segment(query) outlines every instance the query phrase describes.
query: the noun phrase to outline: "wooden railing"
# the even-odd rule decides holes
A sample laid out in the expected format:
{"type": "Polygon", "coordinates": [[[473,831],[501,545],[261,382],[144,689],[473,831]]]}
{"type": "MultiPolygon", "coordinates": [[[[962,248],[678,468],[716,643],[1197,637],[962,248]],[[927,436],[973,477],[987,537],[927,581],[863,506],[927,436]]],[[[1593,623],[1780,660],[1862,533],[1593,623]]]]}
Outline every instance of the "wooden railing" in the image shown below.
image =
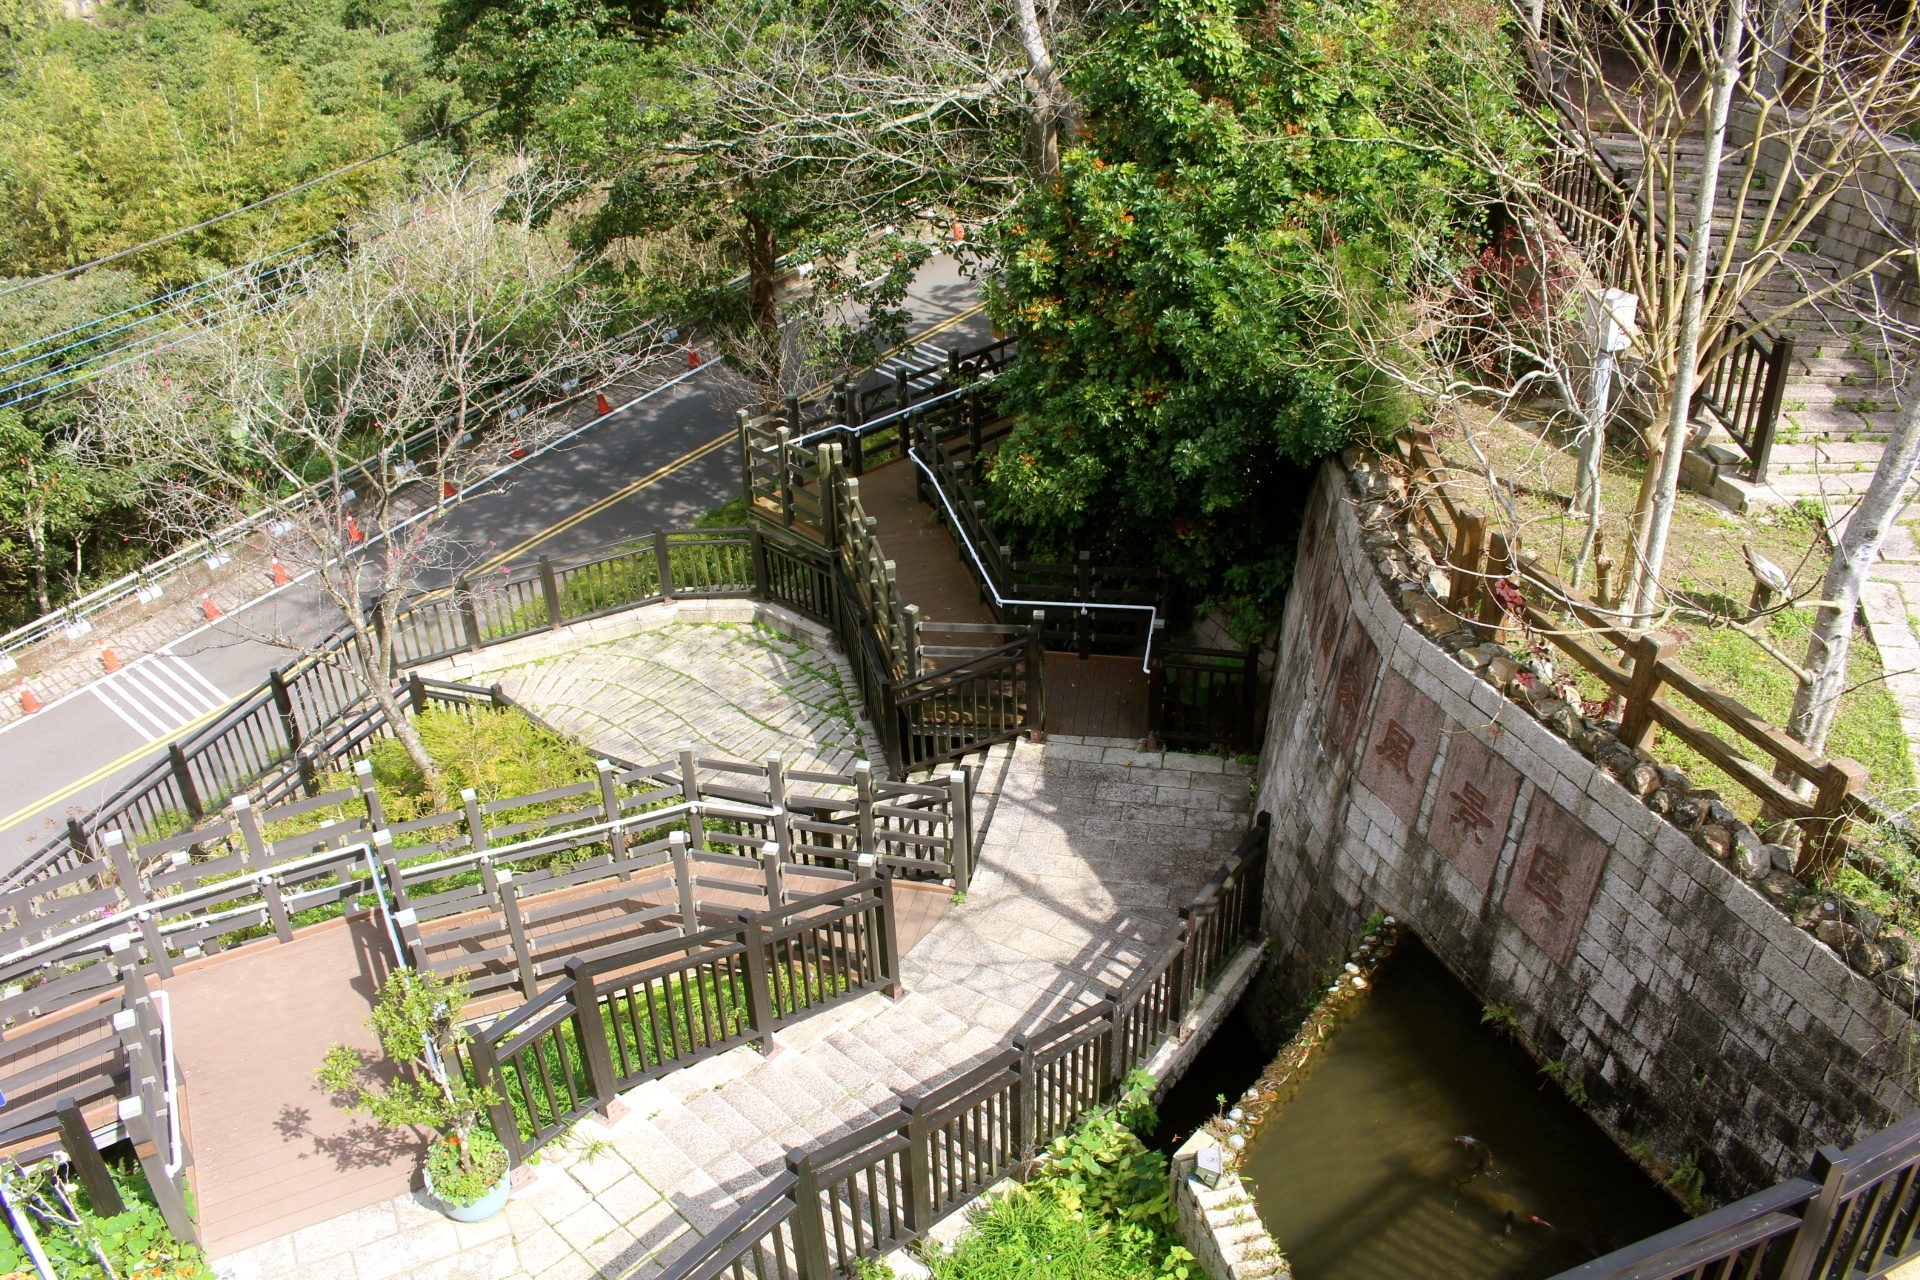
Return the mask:
{"type": "Polygon", "coordinates": [[[1161,645],[1153,671],[1154,686],[1149,699],[1149,730],[1151,738],[1166,745],[1251,751],[1257,749],[1263,730],[1263,709],[1258,700],[1259,650],[1257,644],[1238,651],[1185,646],[1161,645]]]}
{"type": "Polygon", "coordinates": [[[539,996],[482,1028],[469,1046],[474,1079],[502,1099],[490,1108],[493,1125],[517,1165],[590,1111],[606,1111],[622,1091],[754,1040],[771,1055],[775,1028],[871,991],[898,994],[899,959],[891,877],[876,876],[726,923],[617,952],[567,960],[564,977],[539,996]]]}
{"type": "Polygon", "coordinates": [[[1656,633],[1632,632],[1601,608],[1580,598],[1476,512],[1456,504],[1447,487],[1448,470],[1427,436],[1416,432],[1409,441],[1411,511],[1442,550],[1452,583],[1447,607],[1488,639],[1500,639],[1521,625],[1591,673],[1621,704],[1618,740],[1634,750],[1647,748],[1657,725],[1699,753],[1757,799],[1768,814],[1799,821],[1805,835],[1801,866],[1830,865],[1839,856],[1849,817],[1875,817],[1862,794],[1869,775],[1863,765],[1845,758],[1818,755],[1672,658],[1675,643],[1656,633]],[[1511,616],[1488,588],[1498,580],[1510,580],[1530,589],[1523,618],[1511,616]],[[1664,696],[1669,692],[1685,697],[1726,734],[1718,733],[1664,696]],[[1809,784],[1810,797],[1775,773],[1809,784]],[[1739,751],[1736,741],[1757,749],[1758,761],[1739,751]]]}
{"type": "MultiPolygon", "coordinates": [[[[1684,245],[1667,254],[1667,230],[1647,217],[1635,184],[1591,138],[1585,124],[1555,95],[1560,123],[1557,152],[1547,171],[1545,186],[1561,231],[1586,256],[1593,271],[1608,285],[1633,290],[1630,257],[1649,245],[1679,271],[1685,262],[1684,245]]],[[[1753,484],[1765,484],[1794,350],[1793,338],[1753,325],[1736,333],[1723,335],[1702,355],[1700,380],[1691,405],[1692,417],[1709,416],[1734,440],[1747,460],[1747,477],[1753,484]]]]}
{"type": "Polygon", "coordinates": [[[949,1083],[902,1103],[898,1112],[789,1160],[786,1172],[668,1265],[661,1280],[832,1280],[855,1273],[855,1260],[884,1254],[921,1237],[940,1219],[1018,1169],[1040,1149],[1111,1098],[1129,1071],[1150,1061],[1165,1038],[1177,1029],[1194,994],[1206,991],[1241,949],[1257,935],[1269,823],[1265,813],[1189,909],[1171,940],[1120,989],[993,1055],[949,1083]]]}
{"type": "Polygon", "coordinates": [[[1846,1149],[1825,1146],[1814,1156],[1807,1176],[1798,1177],[1564,1273],[1554,1280],[1738,1280],[1764,1276],[1771,1280],[1873,1280],[1895,1274],[1918,1256],[1915,1231],[1920,1231],[1920,1114],[1912,1115],[1846,1149]]]}

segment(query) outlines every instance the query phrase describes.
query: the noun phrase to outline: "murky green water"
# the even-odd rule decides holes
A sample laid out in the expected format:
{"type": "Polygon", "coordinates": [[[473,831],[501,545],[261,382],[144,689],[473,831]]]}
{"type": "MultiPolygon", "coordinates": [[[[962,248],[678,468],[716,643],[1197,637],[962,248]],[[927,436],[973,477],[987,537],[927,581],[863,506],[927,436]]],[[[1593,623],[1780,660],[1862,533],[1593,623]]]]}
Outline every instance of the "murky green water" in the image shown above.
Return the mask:
{"type": "Polygon", "coordinates": [[[1302,1280],[1539,1280],[1682,1221],[1678,1207],[1551,1083],[1546,1085],[1525,1053],[1481,1024],[1479,1005],[1430,953],[1410,938],[1379,975],[1373,996],[1320,1050],[1325,1056],[1296,1095],[1257,1135],[1242,1166],[1263,1220],[1302,1280]]]}

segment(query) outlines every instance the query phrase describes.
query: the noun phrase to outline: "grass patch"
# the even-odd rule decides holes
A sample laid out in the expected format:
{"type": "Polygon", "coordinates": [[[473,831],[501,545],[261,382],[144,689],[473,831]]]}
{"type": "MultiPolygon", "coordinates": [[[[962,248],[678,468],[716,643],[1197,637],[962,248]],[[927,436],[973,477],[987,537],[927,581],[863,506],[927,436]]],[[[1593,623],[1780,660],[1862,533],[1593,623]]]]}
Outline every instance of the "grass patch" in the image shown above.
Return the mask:
{"type": "MultiPolygon", "coordinates": [[[[108,1280],[109,1272],[102,1264],[102,1254],[118,1280],[213,1280],[214,1274],[201,1249],[173,1237],[129,1148],[122,1146],[123,1157],[110,1160],[108,1165],[125,1210],[109,1218],[96,1214],[84,1188],[60,1175],[59,1167],[49,1164],[27,1173],[9,1164],[5,1171],[17,1199],[21,1201],[58,1276],[75,1280],[108,1280]]],[[[0,1231],[0,1275],[34,1276],[34,1265],[12,1230],[0,1231]]]]}
{"type": "Polygon", "coordinates": [[[931,1252],[926,1258],[936,1280],[1186,1280],[1201,1274],[1176,1231],[1165,1157],[1144,1147],[1135,1132],[1151,1132],[1157,1118],[1149,1101],[1153,1078],[1136,1070],[1118,1109],[1092,1112],[1074,1132],[1055,1141],[1042,1168],[1024,1184],[989,1203],[948,1253],[931,1252]]]}

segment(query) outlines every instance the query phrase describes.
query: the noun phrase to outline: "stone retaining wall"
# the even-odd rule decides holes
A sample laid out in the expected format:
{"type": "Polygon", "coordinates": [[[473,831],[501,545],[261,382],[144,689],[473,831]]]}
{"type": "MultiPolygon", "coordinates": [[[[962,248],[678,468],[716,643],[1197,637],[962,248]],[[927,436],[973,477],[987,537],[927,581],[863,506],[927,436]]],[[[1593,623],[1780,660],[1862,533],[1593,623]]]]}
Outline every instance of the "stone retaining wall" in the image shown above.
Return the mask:
{"type": "Polygon", "coordinates": [[[1271,1042],[1322,986],[1323,971],[1349,952],[1370,912],[1397,915],[1486,1003],[1510,1007],[1525,1042],[1543,1062],[1559,1061],[1599,1121],[1650,1164],[1701,1169],[1710,1196],[1732,1198],[1802,1171],[1817,1145],[1846,1142],[1915,1108],[1912,1022],[1871,983],[1627,791],[1616,779],[1415,630],[1391,602],[1367,554],[1343,467],[1328,462],[1314,491],[1302,536],[1296,588],[1287,604],[1256,807],[1274,814],[1265,914],[1277,958],[1250,995],[1255,1025],[1271,1042]]]}

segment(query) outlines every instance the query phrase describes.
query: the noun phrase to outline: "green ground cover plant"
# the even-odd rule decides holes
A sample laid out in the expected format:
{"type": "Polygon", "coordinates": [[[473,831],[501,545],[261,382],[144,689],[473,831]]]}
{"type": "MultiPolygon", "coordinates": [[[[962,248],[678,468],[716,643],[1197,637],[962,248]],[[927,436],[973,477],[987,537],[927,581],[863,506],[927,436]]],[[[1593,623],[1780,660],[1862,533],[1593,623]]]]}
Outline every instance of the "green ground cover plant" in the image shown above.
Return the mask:
{"type": "Polygon", "coordinates": [[[1037,1173],[983,1209],[949,1252],[930,1252],[927,1261],[937,1280],[1186,1280],[1200,1274],[1176,1229],[1165,1156],[1144,1146],[1137,1134],[1151,1131],[1158,1120],[1151,1102],[1153,1077],[1135,1070],[1117,1107],[1091,1112],[1073,1132],[1054,1141],[1037,1173]]]}
{"type": "MultiPolygon", "coordinates": [[[[214,1273],[200,1247],[182,1243],[170,1233],[137,1162],[129,1151],[122,1159],[109,1158],[109,1168],[125,1209],[110,1218],[96,1214],[86,1190],[50,1164],[26,1171],[8,1162],[0,1171],[16,1200],[23,1204],[40,1243],[61,1280],[213,1280],[214,1273]]],[[[34,1275],[34,1264],[13,1231],[0,1231],[0,1274],[34,1275]]]]}

